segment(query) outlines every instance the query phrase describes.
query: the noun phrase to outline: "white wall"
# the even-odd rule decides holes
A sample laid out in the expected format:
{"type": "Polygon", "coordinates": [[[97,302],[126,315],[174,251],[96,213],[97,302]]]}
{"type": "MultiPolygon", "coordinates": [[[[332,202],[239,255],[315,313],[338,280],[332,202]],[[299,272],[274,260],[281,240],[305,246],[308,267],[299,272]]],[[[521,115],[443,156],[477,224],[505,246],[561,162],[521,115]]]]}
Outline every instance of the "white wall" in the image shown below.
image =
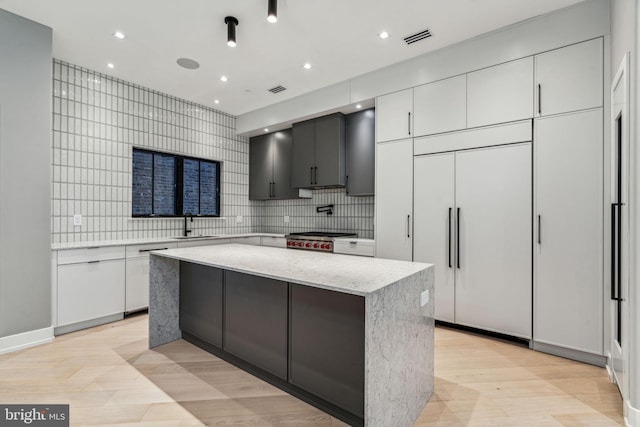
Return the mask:
{"type": "Polygon", "coordinates": [[[52,30],[48,28],[0,9],[0,293],[0,338],[51,327],[50,228],[50,161],[51,113],[52,30]]]}

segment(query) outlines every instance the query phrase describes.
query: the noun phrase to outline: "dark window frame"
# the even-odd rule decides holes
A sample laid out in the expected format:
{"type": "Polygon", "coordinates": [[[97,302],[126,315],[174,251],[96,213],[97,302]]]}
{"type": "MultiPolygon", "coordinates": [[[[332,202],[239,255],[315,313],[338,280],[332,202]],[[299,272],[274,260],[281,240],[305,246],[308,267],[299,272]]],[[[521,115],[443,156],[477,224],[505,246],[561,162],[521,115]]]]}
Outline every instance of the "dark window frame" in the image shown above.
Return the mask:
{"type": "MultiPolygon", "coordinates": [[[[133,196],[131,202],[131,218],[182,218],[186,214],[181,214],[183,207],[184,183],[184,174],[183,163],[185,159],[198,162],[198,187],[200,190],[201,182],[201,163],[208,163],[216,165],[216,172],[215,193],[217,212],[216,214],[195,214],[192,216],[203,217],[217,218],[221,216],[221,174],[222,162],[215,160],[182,155],[143,148],[132,147],[132,164],[133,164],[133,151],[148,153],[152,155],[158,154],[166,156],[171,156],[175,159],[174,182],[174,215],[160,215],[153,213],[154,207],[155,175],[155,160],[152,156],[151,191],[151,214],[134,214],[133,196]]],[[[201,195],[199,190],[198,195],[198,209],[200,212],[201,202],[201,195]]],[[[134,171],[132,166],[132,180],[131,191],[133,191],[133,177],[134,171]]]]}

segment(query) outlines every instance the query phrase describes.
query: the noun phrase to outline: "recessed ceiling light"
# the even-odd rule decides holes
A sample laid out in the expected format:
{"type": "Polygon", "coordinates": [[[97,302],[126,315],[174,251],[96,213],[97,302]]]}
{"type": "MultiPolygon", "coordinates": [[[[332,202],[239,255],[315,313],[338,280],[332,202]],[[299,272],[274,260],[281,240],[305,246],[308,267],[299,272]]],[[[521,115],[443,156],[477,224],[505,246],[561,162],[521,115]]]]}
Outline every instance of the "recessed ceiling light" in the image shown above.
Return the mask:
{"type": "Polygon", "coordinates": [[[197,61],[187,58],[180,58],[176,60],[177,64],[186,69],[192,70],[197,69],[201,66],[200,65],[197,61]]]}
{"type": "Polygon", "coordinates": [[[312,68],[311,64],[307,62],[308,63],[306,63],[303,65],[304,69],[308,70],[312,68]]]}
{"type": "Polygon", "coordinates": [[[379,37],[382,39],[387,39],[389,37],[389,33],[386,31],[382,31],[384,32],[379,33],[379,37]]]}
{"type": "Polygon", "coordinates": [[[228,78],[227,77],[223,75],[223,76],[220,77],[220,80],[223,82],[227,82],[228,80],[228,78]]]}
{"type": "Polygon", "coordinates": [[[220,101],[217,99],[215,99],[214,102],[215,104],[219,104],[220,101]]]}
{"type": "Polygon", "coordinates": [[[362,107],[362,105],[361,104],[357,104],[356,107],[357,109],[361,109],[362,107]]]}
{"type": "Polygon", "coordinates": [[[113,36],[118,39],[122,39],[121,40],[126,38],[126,35],[123,33],[119,31],[117,31],[113,33],[113,36]]]}
{"type": "Polygon", "coordinates": [[[116,66],[112,63],[109,63],[107,64],[108,68],[112,69],[116,66]]]}
{"type": "Polygon", "coordinates": [[[264,132],[268,132],[270,130],[268,128],[264,128],[264,132]]]}

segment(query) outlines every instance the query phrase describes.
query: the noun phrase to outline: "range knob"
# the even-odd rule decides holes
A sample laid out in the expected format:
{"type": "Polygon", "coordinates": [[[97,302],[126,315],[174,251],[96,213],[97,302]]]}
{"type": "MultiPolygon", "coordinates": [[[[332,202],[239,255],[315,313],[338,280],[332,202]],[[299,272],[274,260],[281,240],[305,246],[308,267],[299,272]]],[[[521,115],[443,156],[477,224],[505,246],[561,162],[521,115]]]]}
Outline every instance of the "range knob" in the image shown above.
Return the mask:
{"type": "Polygon", "coordinates": [[[303,247],[304,245],[304,243],[302,242],[298,242],[298,247],[303,247]]]}
{"type": "Polygon", "coordinates": [[[318,248],[319,246],[319,244],[318,243],[314,243],[313,246],[314,248],[318,248]]]}
{"type": "Polygon", "coordinates": [[[321,249],[326,249],[326,244],[322,244],[321,247],[321,249]]]}
{"type": "Polygon", "coordinates": [[[305,247],[309,248],[311,245],[311,243],[307,243],[306,242],[305,247]]]}

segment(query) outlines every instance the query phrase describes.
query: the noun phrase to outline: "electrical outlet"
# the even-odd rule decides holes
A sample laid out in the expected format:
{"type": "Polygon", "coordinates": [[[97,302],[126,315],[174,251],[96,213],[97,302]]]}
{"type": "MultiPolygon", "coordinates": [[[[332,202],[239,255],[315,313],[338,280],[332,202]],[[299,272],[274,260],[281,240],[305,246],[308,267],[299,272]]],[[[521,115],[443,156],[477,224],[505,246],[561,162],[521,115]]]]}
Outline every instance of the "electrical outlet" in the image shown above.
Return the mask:
{"type": "Polygon", "coordinates": [[[285,215],[284,218],[284,223],[289,223],[290,221],[290,217],[287,215],[285,215]]]}
{"type": "Polygon", "coordinates": [[[76,226],[82,226],[82,215],[78,214],[74,214],[73,217],[73,225],[76,226]]]}
{"type": "Polygon", "coordinates": [[[237,217],[236,215],[236,223],[242,223],[243,221],[243,217],[242,215],[238,215],[237,217]]]}
{"type": "Polygon", "coordinates": [[[421,307],[426,305],[428,304],[430,299],[429,290],[425,290],[425,291],[421,293],[420,298],[420,305],[421,307]]]}

